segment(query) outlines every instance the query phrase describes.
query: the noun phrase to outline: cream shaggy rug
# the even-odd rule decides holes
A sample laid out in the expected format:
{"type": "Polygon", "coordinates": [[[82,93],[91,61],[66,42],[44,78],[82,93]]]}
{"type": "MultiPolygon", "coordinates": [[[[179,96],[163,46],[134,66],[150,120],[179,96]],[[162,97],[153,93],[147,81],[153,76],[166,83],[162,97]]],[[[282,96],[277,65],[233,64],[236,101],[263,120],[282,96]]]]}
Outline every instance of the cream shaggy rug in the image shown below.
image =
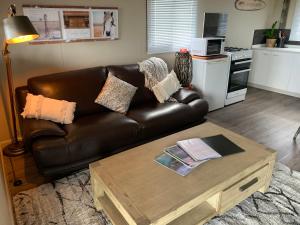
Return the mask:
{"type": "MultiPolygon", "coordinates": [[[[106,225],[111,223],[103,212],[97,212],[93,204],[89,171],[85,170],[51,183],[45,184],[33,189],[17,194],[13,199],[16,215],[18,225],[106,225]]],[[[252,225],[267,224],[271,225],[284,224],[300,224],[300,172],[296,172],[283,165],[278,163],[275,167],[270,188],[267,193],[263,194],[257,192],[222,216],[212,219],[207,225],[252,225]]]]}

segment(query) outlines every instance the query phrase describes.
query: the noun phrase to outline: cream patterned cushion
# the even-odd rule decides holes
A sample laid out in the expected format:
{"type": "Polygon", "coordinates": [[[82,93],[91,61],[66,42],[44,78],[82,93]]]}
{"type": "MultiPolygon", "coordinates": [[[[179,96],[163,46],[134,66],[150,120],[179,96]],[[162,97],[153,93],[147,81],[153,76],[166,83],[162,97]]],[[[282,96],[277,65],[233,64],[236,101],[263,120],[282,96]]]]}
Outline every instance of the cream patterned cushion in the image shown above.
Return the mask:
{"type": "Polygon", "coordinates": [[[97,103],[112,110],[117,112],[124,113],[124,114],[128,111],[131,101],[137,90],[137,88],[130,84],[114,76],[109,73],[106,81],[100,93],[95,101],[95,103],[97,103]]]}
{"type": "Polygon", "coordinates": [[[157,84],[152,88],[155,95],[157,99],[160,103],[164,103],[165,101],[169,100],[171,96],[181,88],[180,82],[179,81],[174,71],[172,70],[170,74],[167,75],[167,77],[157,84]]]}
{"type": "Polygon", "coordinates": [[[76,107],[76,103],[74,102],[70,102],[62,100],[58,100],[44,97],[45,96],[39,95],[33,95],[29,93],[28,93],[26,97],[26,102],[24,110],[22,114],[21,114],[23,118],[31,118],[49,120],[57,123],[66,124],[71,124],[74,118],[74,114],[76,107]]]}

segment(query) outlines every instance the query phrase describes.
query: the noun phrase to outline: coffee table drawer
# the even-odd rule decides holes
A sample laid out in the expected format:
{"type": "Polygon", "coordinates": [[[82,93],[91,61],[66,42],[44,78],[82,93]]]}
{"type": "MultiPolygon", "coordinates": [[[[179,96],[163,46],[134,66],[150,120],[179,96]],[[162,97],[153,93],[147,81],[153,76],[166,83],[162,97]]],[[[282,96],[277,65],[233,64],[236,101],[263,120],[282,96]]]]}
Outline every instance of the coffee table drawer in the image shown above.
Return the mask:
{"type": "Polygon", "coordinates": [[[266,177],[268,173],[268,165],[266,165],[253,173],[230,186],[223,191],[221,197],[221,213],[225,212],[226,211],[236,205],[250,196],[250,195],[259,190],[264,186],[266,177]]]}

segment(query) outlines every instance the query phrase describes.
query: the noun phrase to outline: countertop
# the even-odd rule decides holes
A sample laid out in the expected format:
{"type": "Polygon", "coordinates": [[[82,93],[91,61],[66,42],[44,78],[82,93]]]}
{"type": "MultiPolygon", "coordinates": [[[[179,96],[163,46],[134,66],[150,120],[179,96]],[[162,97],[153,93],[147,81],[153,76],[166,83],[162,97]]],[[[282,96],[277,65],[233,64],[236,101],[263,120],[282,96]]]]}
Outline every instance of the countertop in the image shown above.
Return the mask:
{"type": "Polygon", "coordinates": [[[254,50],[262,50],[274,52],[287,52],[296,53],[300,53],[300,46],[298,47],[294,47],[286,45],[288,46],[284,48],[269,48],[264,46],[258,45],[253,45],[252,48],[254,50]]]}

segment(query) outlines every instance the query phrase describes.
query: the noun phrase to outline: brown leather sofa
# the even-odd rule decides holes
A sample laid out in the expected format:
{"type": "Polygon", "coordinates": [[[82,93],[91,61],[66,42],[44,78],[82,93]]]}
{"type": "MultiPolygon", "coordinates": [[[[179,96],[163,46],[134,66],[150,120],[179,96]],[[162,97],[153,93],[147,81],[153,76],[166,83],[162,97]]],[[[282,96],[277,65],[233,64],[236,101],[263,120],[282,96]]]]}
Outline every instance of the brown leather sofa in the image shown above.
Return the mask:
{"type": "Polygon", "coordinates": [[[16,88],[16,96],[19,113],[24,109],[26,93],[39,94],[51,98],[77,102],[75,118],[72,124],[68,125],[57,124],[51,121],[19,118],[24,142],[27,150],[31,151],[41,173],[47,176],[55,176],[64,175],[82,168],[87,167],[89,163],[146,142],[203,122],[208,110],[208,103],[202,99],[199,93],[191,90],[182,89],[172,96],[179,102],[159,104],[152,92],[144,87],[144,75],[139,72],[137,65],[124,65],[92,68],[37,77],[29,79],[27,86],[16,88]],[[126,115],[114,112],[93,102],[96,98],[105,82],[108,72],[125,81],[139,88],[133,99],[129,110],[126,115]]]}

